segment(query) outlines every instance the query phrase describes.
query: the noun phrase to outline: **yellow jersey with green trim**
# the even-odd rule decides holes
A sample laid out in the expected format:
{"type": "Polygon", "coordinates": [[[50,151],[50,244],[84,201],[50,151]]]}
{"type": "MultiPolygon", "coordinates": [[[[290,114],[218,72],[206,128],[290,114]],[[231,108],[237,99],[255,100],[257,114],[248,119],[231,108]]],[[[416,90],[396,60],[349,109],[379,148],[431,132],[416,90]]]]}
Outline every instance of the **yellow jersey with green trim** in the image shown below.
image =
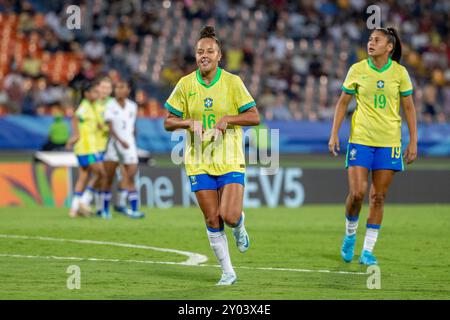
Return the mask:
{"type": "Polygon", "coordinates": [[[401,127],[400,104],[400,96],[407,96],[413,94],[413,87],[408,73],[405,67],[396,62],[389,59],[386,65],[380,69],[376,68],[370,58],[356,63],[351,66],[341,89],[348,94],[355,95],[357,106],[355,111],[352,117],[350,137],[349,142],[370,146],[379,147],[397,147],[401,146],[401,127]]]}
{"type": "Polygon", "coordinates": [[[97,123],[98,123],[100,128],[103,128],[97,130],[97,144],[98,150],[103,153],[106,149],[108,141],[109,135],[109,129],[104,119],[104,115],[107,103],[113,98],[109,97],[104,100],[98,100],[95,104],[95,110],[97,119],[97,123]]]}
{"type": "Polygon", "coordinates": [[[215,124],[225,115],[237,115],[257,105],[253,98],[246,88],[242,80],[237,76],[222,69],[218,68],[214,79],[208,86],[201,77],[199,69],[181,78],[165,103],[165,107],[173,114],[184,119],[191,119],[201,121],[205,130],[201,140],[187,129],[184,153],[184,158],[187,175],[208,174],[217,176],[232,172],[245,172],[245,160],[242,141],[243,135],[241,126],[235,125],[228,125],[226,132],[214,139],[215,124]]]}
{"type": "Polygon", "coordinates": [[[74,146],[74,153],[77,155],[83,155],[96,153],[100,150],[98,149],[97,136],[97,117],[94,104],[85,99],[83,99],[80,104],[75,113],[75,115],[78,119],[78,123],[79,139],[74,146]]]}

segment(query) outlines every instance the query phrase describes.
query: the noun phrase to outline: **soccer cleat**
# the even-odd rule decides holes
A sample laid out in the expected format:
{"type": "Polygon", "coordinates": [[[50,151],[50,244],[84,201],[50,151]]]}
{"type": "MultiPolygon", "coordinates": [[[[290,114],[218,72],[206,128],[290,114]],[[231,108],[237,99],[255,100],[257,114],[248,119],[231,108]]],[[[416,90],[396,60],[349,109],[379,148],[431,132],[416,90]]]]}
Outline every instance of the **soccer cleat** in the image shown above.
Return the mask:
{"type": "Polygon", "coordinates": [[[110,220],[112,217],[111,213],[106,211],[102,211],[101,214],[101,216],[103,219],[110,220]]]}
{"type": "Polygon", "coordinates": [[[79,210],[78,208],[78,213],[83,216],[90,216],[92,215],[92,211],[90,207],[85,205],[81,203],[80,202],[79,210]]]}
{"type": "Polygon", "coordinates": [[[145,217],[145,214],[142,212],[129,210],[128,214],[126,215],[131,218],[137,219],[145,217]]]}
{"type": "Polygon", "coordinates": [[[376,257],[370,252],[366,250],[363,250],[359,260],[359,263],[363,265],[378,265],[376,257]]]}
{"type": "Polygon", "coordinates": [[[348,236],[346,235],[344,238],[341,250],[341,255],[343,259],[346,263],[350,263],[352,260],[354,255],[354,251],[356,239],[356,234],[352,234],[354,235],[348,236]]]}
{"type": "Polygon", "coordinates": [[[245,216],[242,212],[242,223],[241,221],[242,226],[239,228],[234,228],[232,229],[233,233],[233,235],[235,238],[238,249],[241,253],[243,253],[249,249],[250,242],[249,241],[249,237],[244,225],[245,216]]]}
{"type": "Polygon", "coordinates": [[[114,206],[114,211],[118,212],[119,213],[127,215],[128,213],[128,208],[119,206],[114,206]]]}
{"type": "Polygon", "coordinates": [[[219,281],[216,285],[231,285],[235,283],[237,279],[237,277],[235,273],[223,273],[220,280],[219,281]]]}
{"type": "Polygon", "coordinates": [[[79,216],[79,215],[78,211],[74,210],[70,210],[69,212],[69,216],[72,218],[75,218],[79,216]]]}
{"type": "Polygon", "coordinates": [[[239,230],[241,231],[235,231],[237,230],[233,229],[233,234],[236,240],[236,244],[239,251],[242,253],[246,252],[249,248],[250,243],[249,240],[248,234],[245,229],[245,227],[243,227],[239,230]]]}

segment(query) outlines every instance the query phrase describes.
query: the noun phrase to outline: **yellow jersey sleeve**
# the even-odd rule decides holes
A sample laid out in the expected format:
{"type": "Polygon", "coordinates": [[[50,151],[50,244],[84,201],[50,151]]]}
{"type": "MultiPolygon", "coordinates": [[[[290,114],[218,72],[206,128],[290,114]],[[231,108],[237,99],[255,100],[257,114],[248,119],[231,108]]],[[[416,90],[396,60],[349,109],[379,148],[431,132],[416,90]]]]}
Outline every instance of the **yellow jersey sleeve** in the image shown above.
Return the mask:
{"type": "Polygon", "coordinates": [[[181,79],[177,84],[169,97],[164,105],[165,108],[171,113],[181,118],[182,118],[185,113],[187,101],[186,100],[186,96],[184,90],[183,79],[181,79]]]}
{"type": "Polygon", "coordinates": [[[354,95],[357,91],[357,73],[358,75],[357,69],[355,65],[352,65],[349,70],[342,86],[342,90],[348,94],[354,95]]]}
{"type": "Polygon", "coordinates": [[[252,107],[256,106],[256,104],[253,98],[245,86],[243,82],[240,77],[236,76],[234,79],[233,91],[233,95],[235,103],[238,113],[240,113],[244,112],[252,107]]]}
{"type": "Polygon", "coordinates": [[[413,88],[411,80],[409,75],[408,72],[405,67],[402,67],[402,70],[400,84],[400,95],[403,96],[407,96],[412,94],[413,92],[413,88]]]}

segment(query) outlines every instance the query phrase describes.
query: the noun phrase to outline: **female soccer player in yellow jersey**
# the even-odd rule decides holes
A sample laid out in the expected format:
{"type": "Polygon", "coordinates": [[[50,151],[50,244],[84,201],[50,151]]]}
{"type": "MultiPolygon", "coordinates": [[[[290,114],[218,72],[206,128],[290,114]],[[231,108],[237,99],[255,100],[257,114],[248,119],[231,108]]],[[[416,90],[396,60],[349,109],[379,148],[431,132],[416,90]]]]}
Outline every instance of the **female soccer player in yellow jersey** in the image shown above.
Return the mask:
{"type": "MultiPolygon", "coordinates": [[[[100,78],[97,82],[98,98],[94,105],[95,109],[95,113],[97,120],[96,141],[99,155],[100,165],[103,165],[104,157],[109,136],[109,129],[104,119],[104,115],[106,104],[110,101],[113,88],[112,87],[112,81],[108,76],[100,78]]],[[[103,208],[103,203],[106,196],[106,190],[102,190],[100,186],[102,182],[98,180],[94,175],[89,180],[87,187],[83,194],[81,201],[86,207],[90,206],[92,199],[95,199],[96,216],[100,216],[103,208]]]]}
{"type": "Polygon", "coordinates": [[[338,132],[346,113],[348,104],[355,95],[357,106],[352,118],[350,136],[347,150],[346,165],[348,172],[349,191],[346,201],[346,233],[341,250],[341,255],[345,262],[351,262],[354,255],[358,218],[367,188],[369,171],[371,171],[372,179],[369,196],[369,203],[370,209],[366,227],[366,232],[363,250],[359,260],[359,264],[370,265],[377,264],[377,260],[372,253],[382,221],[385,197],[395,172],[404,170],[401,146],[401,127],[400,104],[402,105],[409,130],[409,142],[403,156],[408,164],[412,163],[417,157],[417,129],[415,108],[412,97],[413,90],[411,81],[406,68],[399,63],[402,51],[399,36],[394,28],[379,28],[372,32],[367,45],[368,54],[369,58],[352,65],[342,86],[343,91],[337,103],[329,144],[329,152],[336,156],[339,149],[339,143],[338,132]]]}
{"type": "Polygon", "coordinates": [[[85,83],[83,87],[83,98],[72,119],[73,134],[66,144],[66,148],[69,149],[74,145],[74,151],[77,157],[79,165],[79,172],[75,188],[69,215],[72,217],[77,217],[79,212],[86,215],[88,211],[82,207],[81,199],[89,178],[89,173],[92,173],[94,177],[94,183],[99,180],[103,190],[106,182],[106,174],[100,162],[99,152],[96,138],[97,128],[97,118],[95,112],[95,104],[98,97],[98,89],[96,85],[92,83],[85,83]]]}
{"type": "Polygon", "coordinates": [[[220,42],[216,37],[213,27],[207,26],[202,29],[195,47],[197,70],[180,79],[164,106],[170,111],[164,124],[166,130],[187,129],[187,137],[184,153],[184,159],[192,190],[195,194],[205,219],[209,242],[222,268],[222,276],[217,285],[231,285],[238,279],[230,261],[227,239],[224,229],[224,223],[233,228],[233,232],[239,251],[244,252],[249,248],[249,238],[244,226],[243,201],[245,173],[245,160],[242,145],[242,126],[253,126],[259,124],[259,116],[254,100],[239,77],[221,69],[218,64],[222,56],[220,42]]]}

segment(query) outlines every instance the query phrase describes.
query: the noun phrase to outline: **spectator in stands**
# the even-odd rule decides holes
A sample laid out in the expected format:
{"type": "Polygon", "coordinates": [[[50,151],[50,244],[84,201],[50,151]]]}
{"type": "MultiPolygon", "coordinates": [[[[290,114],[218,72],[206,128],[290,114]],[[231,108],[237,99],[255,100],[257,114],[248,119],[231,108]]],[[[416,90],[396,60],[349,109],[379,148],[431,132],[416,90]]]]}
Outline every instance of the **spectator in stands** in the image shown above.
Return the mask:
{"type": "Polygon", "coordinates": [[[289,111],[287,104],[286,94],[282,92],[278,92],[273,106],[272,107],[267,109],[266,112],[265,117],[269,120],[292,120],[292,116],[290,112],[289,111]]]}
{"type": "Polygon", "coordinates": [[[238,40],[233,40],[231,46],[227,51],[226,49],[226,55],[227,65],[226,67],[228,71],[233,73],[238,74],[241,69],[241,65],[244,58],[244,54],[243,51],[238,42],[238,40]]]}
{"type": "Polygon", "coordinates": [[[64,120],[61,110],[55,112],[54,121],[50,127],[48,140],[41,149],[44,151],[64,151],[66,142],[68,141],[70,133],[69,132],[69,126],[64,120]]]}
{"type": "Polygon", "coordinates": [[[88,59],[95,63],[99,62],[99,60],[103,59],[103,58],[105,54],[105,47],[103,43],[99,41],[100,40],[96,37],[91,37],[91,38],[85,45],[83,49],[84,54],[85,54],[88,59]]]}
{"type": "Polygon", "coordinates": [[[33,53],[27,53],[24,59],[23,64],[22,70],[24,74],[30,76],[34,77],[39,76],[42,63],[41,59],[37,58],[36,51],[33,51],[33,53]]]}

